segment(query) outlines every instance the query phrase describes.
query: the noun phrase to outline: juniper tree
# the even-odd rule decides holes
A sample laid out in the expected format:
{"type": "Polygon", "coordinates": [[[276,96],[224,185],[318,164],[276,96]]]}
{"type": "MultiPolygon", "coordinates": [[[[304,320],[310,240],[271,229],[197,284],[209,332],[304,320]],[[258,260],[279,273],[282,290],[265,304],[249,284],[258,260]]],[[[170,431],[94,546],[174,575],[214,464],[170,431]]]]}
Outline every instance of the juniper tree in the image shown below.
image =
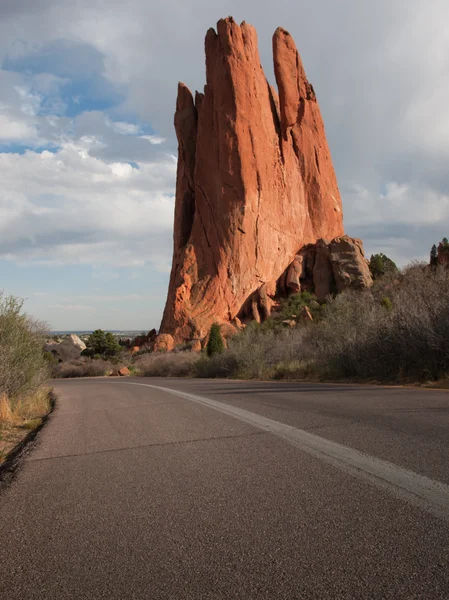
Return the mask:
{"type": "Polygon", "coordinates": [[[211,327],[209,335],[209,339],[207,345],[207,353],[209,357],[215,354],[218,354],[224,351],[224,342],[222,337],[220,328],[219,324],[215,323],[211,327]]]}

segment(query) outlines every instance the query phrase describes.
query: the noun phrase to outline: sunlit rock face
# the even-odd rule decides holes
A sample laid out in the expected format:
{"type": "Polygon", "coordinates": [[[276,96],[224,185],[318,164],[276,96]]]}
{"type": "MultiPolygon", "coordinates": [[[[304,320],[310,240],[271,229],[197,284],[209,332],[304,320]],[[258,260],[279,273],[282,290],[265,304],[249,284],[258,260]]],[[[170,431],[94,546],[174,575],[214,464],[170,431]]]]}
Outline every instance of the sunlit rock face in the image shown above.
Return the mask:
{"type": "MultiPolygon", "coordinates": [[[[269,85],[261,66],[255,29],[244,22],[239,25],[229,18],[218,21],[217,30],[211,29],[206,34],[206,85],[203,93],[192,94],[184,84],[179,83],[175,119],[175,126],[179,147],[176,191],[173,262],[167,300],[160,331],[173,335],[175,343],[205,338],[212,323],[232,323],[257,296],[257,312],[262,319],[269,314],[279,279],[293,262],[291,280],[299,282],[305,266],[300,249],[321,239],[330,240],[344,235],[341,199],[319,108],[314,90],[307,78],[293,39],[287,31],[279,27],[273,35],[274,67],[278,92],[269,85]]],[[[320,286],[325,289],[327,272],[320,272],[320,286]]]]}

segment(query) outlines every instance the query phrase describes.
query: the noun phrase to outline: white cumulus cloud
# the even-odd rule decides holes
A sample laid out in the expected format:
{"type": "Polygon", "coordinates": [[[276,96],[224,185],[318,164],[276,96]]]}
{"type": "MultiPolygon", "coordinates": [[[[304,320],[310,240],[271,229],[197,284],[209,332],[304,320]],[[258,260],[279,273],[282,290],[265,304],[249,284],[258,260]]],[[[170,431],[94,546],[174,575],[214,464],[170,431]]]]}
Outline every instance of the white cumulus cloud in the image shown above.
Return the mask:
{"type": "Polygon", "coordinates": [[[173,186],[175,166],[170,158],[156,163],[142,163],[136,168],[127,163],[108,163],[89,154],[90,144],[64,143],[56,153],[45,151],[40,153],[29,150],[22,155],[9,153],[0,154],[0,178],[2,182],[0,193],[0,257],[20,261],[36,261],[48,264],[135,265],[153,264],[160,268],[168,268],[171,249],[170,234],[173,216],[173,186]]]}

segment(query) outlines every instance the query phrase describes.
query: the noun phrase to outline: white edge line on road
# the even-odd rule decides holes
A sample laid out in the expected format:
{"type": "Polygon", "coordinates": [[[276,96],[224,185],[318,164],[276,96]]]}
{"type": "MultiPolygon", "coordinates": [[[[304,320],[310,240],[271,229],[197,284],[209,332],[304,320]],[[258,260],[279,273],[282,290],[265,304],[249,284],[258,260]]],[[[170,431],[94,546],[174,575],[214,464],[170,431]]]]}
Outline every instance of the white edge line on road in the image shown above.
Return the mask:
{"type": "Polygon", "coordinates": [[[275,435],[317,458],[333,465],[351,475],[367,480],[371,483],[412,504],[449,522],[449,486],[386,461],[368,455],[362,452],[310,433],[298,428],[276,421],[238,407],[229,405],[204,397],[169,388],[136,382],[121,382],[120,385],[135,385],[151,388],[183,398],[221,412],[255,427],[275,435]]]}

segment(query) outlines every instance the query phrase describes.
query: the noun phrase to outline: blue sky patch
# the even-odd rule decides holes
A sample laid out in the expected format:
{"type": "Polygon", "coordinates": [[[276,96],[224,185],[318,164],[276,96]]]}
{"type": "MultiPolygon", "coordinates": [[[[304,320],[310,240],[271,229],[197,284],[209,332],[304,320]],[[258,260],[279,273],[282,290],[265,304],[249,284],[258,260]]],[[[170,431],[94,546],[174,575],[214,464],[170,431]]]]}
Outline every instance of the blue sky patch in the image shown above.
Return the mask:
{"type": "Polygon", "coordinates": [[[79,44],[63,40],[58,40],[43,46],[35,52],[19,57],[6,57],[1,67],[5,70],[21,73],[32,77],[41,74],[50,74],[67,81],[61,83],[58,96],[59,106],[54,94],[44,95],[38,115],[63,114],[68,117],[73,117],[87,110],[92,111],[106,111],[119,104],[124,100],[124,96],[118,88],[104,78],[104,57],[98,50],[86,44],[79,44]]]}
{"type": "Polygon", "coordinates": [[[3,153],[15,154],[24,155],[27,150],[33,151],[37,153],[40,153],[44,151],[48,151],[54,154],[58,151],[60,147],[56,144],[52,144],[47,146],[39,146],[37,147],[24,144],[17,143],[1,144],[0,142],[0,154],[3,153]]]}

